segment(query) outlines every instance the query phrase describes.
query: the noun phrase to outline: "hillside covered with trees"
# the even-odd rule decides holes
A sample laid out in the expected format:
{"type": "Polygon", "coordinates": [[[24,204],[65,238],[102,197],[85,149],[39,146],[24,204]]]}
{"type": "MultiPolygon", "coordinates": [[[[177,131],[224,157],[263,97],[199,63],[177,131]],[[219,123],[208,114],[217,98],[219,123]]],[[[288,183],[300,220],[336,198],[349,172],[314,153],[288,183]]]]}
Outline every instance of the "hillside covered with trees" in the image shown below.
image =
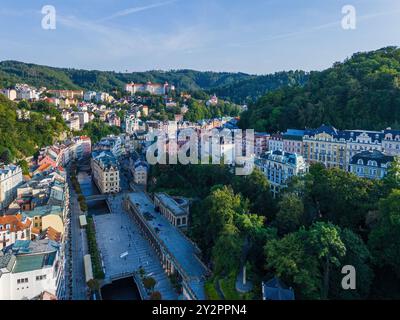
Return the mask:
{"type": "Polygon", "coordinates": [[[59,137],[67,128],[59,112],[56,108],[45,102],[38,102],[30,104],[24,100],[18,104],[7,99],[4,95],[0,94],[0,161],[8,163],[16,159],[20,159],[24,157],[33,155],[41,147],[52,144],[55,138],[59,137]],[[29,112],[29,119],[23,119],[19,120],[17,116],[17,109],[23,110],[23,112],[29,112]]]}
{"type": "Polygon", "coordinates": [[[42,86],[53,89],[79,89],[111,92],[115,89],[122,91],[127,82],[168,82],[176,86],[177,90],[190,92],[205,91],[211,94],[215,93],[236,103],[243,103],[249,100],[253,100],[271,90],[288,85],[303,84],[307,77],[304,72],[282,72],[270,75],[260,76],[241,73],[219,72],[204,72],[192,70],[181,70],[161,71],[157,70],[142,72],[125,73],[109,71],[84,70],[64,68],[57,68],[13,61],[1,61],[0,66],[0,87],[7,87],[12,86],[16,83],[26,83],[38,87],[42,86]]]}
{"type": "Polygon", "coordinates": [[[400,128],[400,49],[395,47],[388,47],[379,50],[363,53],[357,53],[342,63],[336,63],[330,68],[321,72],[311,72],[307,83],[303,86],[292,86],[281,88],[269,93],[250,106],[248,111],[242,114],[240,125],[244,128],[253,128],[259,131],[280,131],[290,128],[319,127],[323,123],[332,125],[340,129],[383,129],[387,127],[400,128]]]}
{"type": "Polygon", "coordinates": [[[236,103],[244,104],[254,102],[259,98],[269,92],[288,86],[290,87],[295,86],[302,86],[307,82],[309,74],[303,71],[289,71],[287,72],[277,72],[273,74],[255,76],[250,79],[246,79],[224,86],[216,88],[211,94],[214,93],[218,96],[236,103]]]}
{"type": "Polygon", "coordinates": [[[260,170],[256,170],[249,176],[236,176],[224,165],[200,165],[152,166],[149,192],[167,192],[173,195],[183,195],[192,199],[190,225],[188,234],[202,249],[203,259],[214,273],[205,286],[208,299],[259,299],[261,295],[260,282],[277,276],[288,286],[294,288],[296,299],[394,299],[400,297],[400,233],[400,162],[393,164],[387,177],[383,180],[368,180],[338,169],[326,169],[320,164],[313,165],[307,175],[293,180],[288,189],[276,200],[271,197],[269,182],[260,170]],[[242,294],[235,290],[235,281],[242,265],[246,265],[248,277],[255,285],[252,293],[242,294]],[[344,276],[341,272],[344,265],[353,265],[356,270],[356,290],[342,290],[341,283],[344,276]]]}

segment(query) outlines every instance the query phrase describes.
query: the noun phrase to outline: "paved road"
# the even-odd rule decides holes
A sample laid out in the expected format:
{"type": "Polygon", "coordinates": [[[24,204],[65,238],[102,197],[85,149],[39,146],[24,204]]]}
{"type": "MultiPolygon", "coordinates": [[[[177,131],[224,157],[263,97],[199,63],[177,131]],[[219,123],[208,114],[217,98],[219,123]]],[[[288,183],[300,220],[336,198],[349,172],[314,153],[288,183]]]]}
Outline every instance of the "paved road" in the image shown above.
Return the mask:
{"type": "Polygon", "coordinates": [[[87,244],[85,230],[80,228],[79,217],[81,213],[77,199],[77,196],[74,190],[71,188],[70,194],[71,204],[70,202],[71,218],[71,235],[72,257],[72,300],[87,300],[87,289],[85,281],[85,273],[84,269],[83,256],[88,253],[87,244]]]}

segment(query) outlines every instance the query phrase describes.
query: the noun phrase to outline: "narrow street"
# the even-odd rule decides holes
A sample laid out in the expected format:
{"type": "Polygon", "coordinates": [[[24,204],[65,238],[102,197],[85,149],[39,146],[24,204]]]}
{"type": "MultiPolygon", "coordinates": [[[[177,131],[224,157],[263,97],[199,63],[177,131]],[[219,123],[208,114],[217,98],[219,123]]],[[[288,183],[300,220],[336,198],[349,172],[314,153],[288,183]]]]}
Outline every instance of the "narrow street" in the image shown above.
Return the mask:
{"type": "Polygon", "coordinates": [[[72,300],[87,300],[87,292],[85,280],[85,274],[84,267],[83,256],[88,253],[87,245],[87,241],[86,237],[85,230],[80,228],[79,217],[81,213],[77,199],[77,196],[72,187],[70,191],[71,196],[70,198],[71,204],[70,208],[71,212],[71,231],[72,261],[72,300]]]}

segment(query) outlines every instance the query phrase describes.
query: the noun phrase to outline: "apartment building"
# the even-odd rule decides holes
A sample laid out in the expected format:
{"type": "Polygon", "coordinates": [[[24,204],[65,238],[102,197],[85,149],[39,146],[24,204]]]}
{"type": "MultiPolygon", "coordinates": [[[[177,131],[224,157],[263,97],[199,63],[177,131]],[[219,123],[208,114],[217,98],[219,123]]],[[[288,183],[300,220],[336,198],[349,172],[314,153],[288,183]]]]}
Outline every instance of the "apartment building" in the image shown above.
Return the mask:
{"type": "Polygon", "coordinates": [[[268,143],[270,136],[270,134],[263,132],[255,132],[254,137],[254,151],[256,156],[260,156],[268,150],[268,143]]]}
{"type": "Polygon", "coordinates": [[[119,182],[120,184],[119,168],[118,163],[114,155],[110,151],[106,150],[107,151],[93,151],[91,161],[92,176],[93,180],[99,189],[102,194],[107,193],[116,193],[120,191],[119,182]]]}
{"type": "Polygon", "coordinates": [[[3,210],[15,199],[17,187],[23,182],[22,171],[21,167],[16,165],[4,165],[0,167],[0,210],[3,210]]]}
{"type": "Polygon", "coordinates": [[[387,173],[390,165],[394,160],[394,156],[387,155],[377,150],[371,151],[363,151],[353,156],[350,162],[349,171],[355,174],[360,177],[364,178],[373,179],[382,179],[387,173]]]}
{"type": "Polygon", "coordinates": [[[269,139],[268,142],[268,151],[282,151],[284,147],[282,134],[278,133],[276,134],[272,134],[269,139]]]}
{"type": "Polygon", "coordinates": [[[278,150],[273,151],[269,151],[260,157],[255,160],[255,166],[259,168],[264,174],[267,178],[270,184],[272,194],[275,198],[282,189],[287,187],[287,184],[292,177],[295,176],[302,175],[308,172],[308,165],[302,156],[297,154],[290,153],[278,150]]]}
{"type": "Polygon", "coordinates": [[[0,216],[0,250],[15,243],[18,240],[30,240],[30,232],[32,225],[32,221],[28,218],[20,214],[15,214],[17,215],[12,215],[0,216]]]}
{"type": "Polygon", "coordinates": [[[13,245],[6,249],[0,250],[0,300],[11,300],[34,299],[45,292],[47,292],[59,298],[63,298],[65,293],[65,288],[63,264],[59,256],[60,245],[52,240],[45,239],[36,241],[24,240],[17,240],[13,245]]]}
{"type": "Polygon", "coordinates": [[[303,140],[304,130],[302,130],[288,129],[283,135],[283,151],[290,153],[295,153],[301,155],[303,154],[303,140]]]}
{"type": "Polygon", "coordinates": [[[347,169],[346,147],[347,146],[346,139],[347,134],[331,126],[323,125],[317,129],[305,130],[303,138],[303,156],[306,161],[310,163],[321,162],[328,168],[336,167],[345,170],[347,169]]]}
{"type": "Polygon", "coordinates": [[[0,92],[1,94],[5,95],[8,99],[13,101],[17,99],[17,94],[16,90],[12,89],[1,89],[0,92]]]}

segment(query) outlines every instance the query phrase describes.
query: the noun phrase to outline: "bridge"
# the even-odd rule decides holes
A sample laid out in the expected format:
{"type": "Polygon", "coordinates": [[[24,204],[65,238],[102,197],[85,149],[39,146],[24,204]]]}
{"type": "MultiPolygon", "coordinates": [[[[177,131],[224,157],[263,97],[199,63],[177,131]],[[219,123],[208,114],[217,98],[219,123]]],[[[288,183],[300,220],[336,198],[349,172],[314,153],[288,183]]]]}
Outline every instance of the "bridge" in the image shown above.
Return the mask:
{"type": "Polygon", "coordinates": [[[96,194],[98,195],[94,195],[86,196],[86,200],[87,202],[91,201],[108,200],[108,198],[111,196],[108,194],[96,194]]]}

